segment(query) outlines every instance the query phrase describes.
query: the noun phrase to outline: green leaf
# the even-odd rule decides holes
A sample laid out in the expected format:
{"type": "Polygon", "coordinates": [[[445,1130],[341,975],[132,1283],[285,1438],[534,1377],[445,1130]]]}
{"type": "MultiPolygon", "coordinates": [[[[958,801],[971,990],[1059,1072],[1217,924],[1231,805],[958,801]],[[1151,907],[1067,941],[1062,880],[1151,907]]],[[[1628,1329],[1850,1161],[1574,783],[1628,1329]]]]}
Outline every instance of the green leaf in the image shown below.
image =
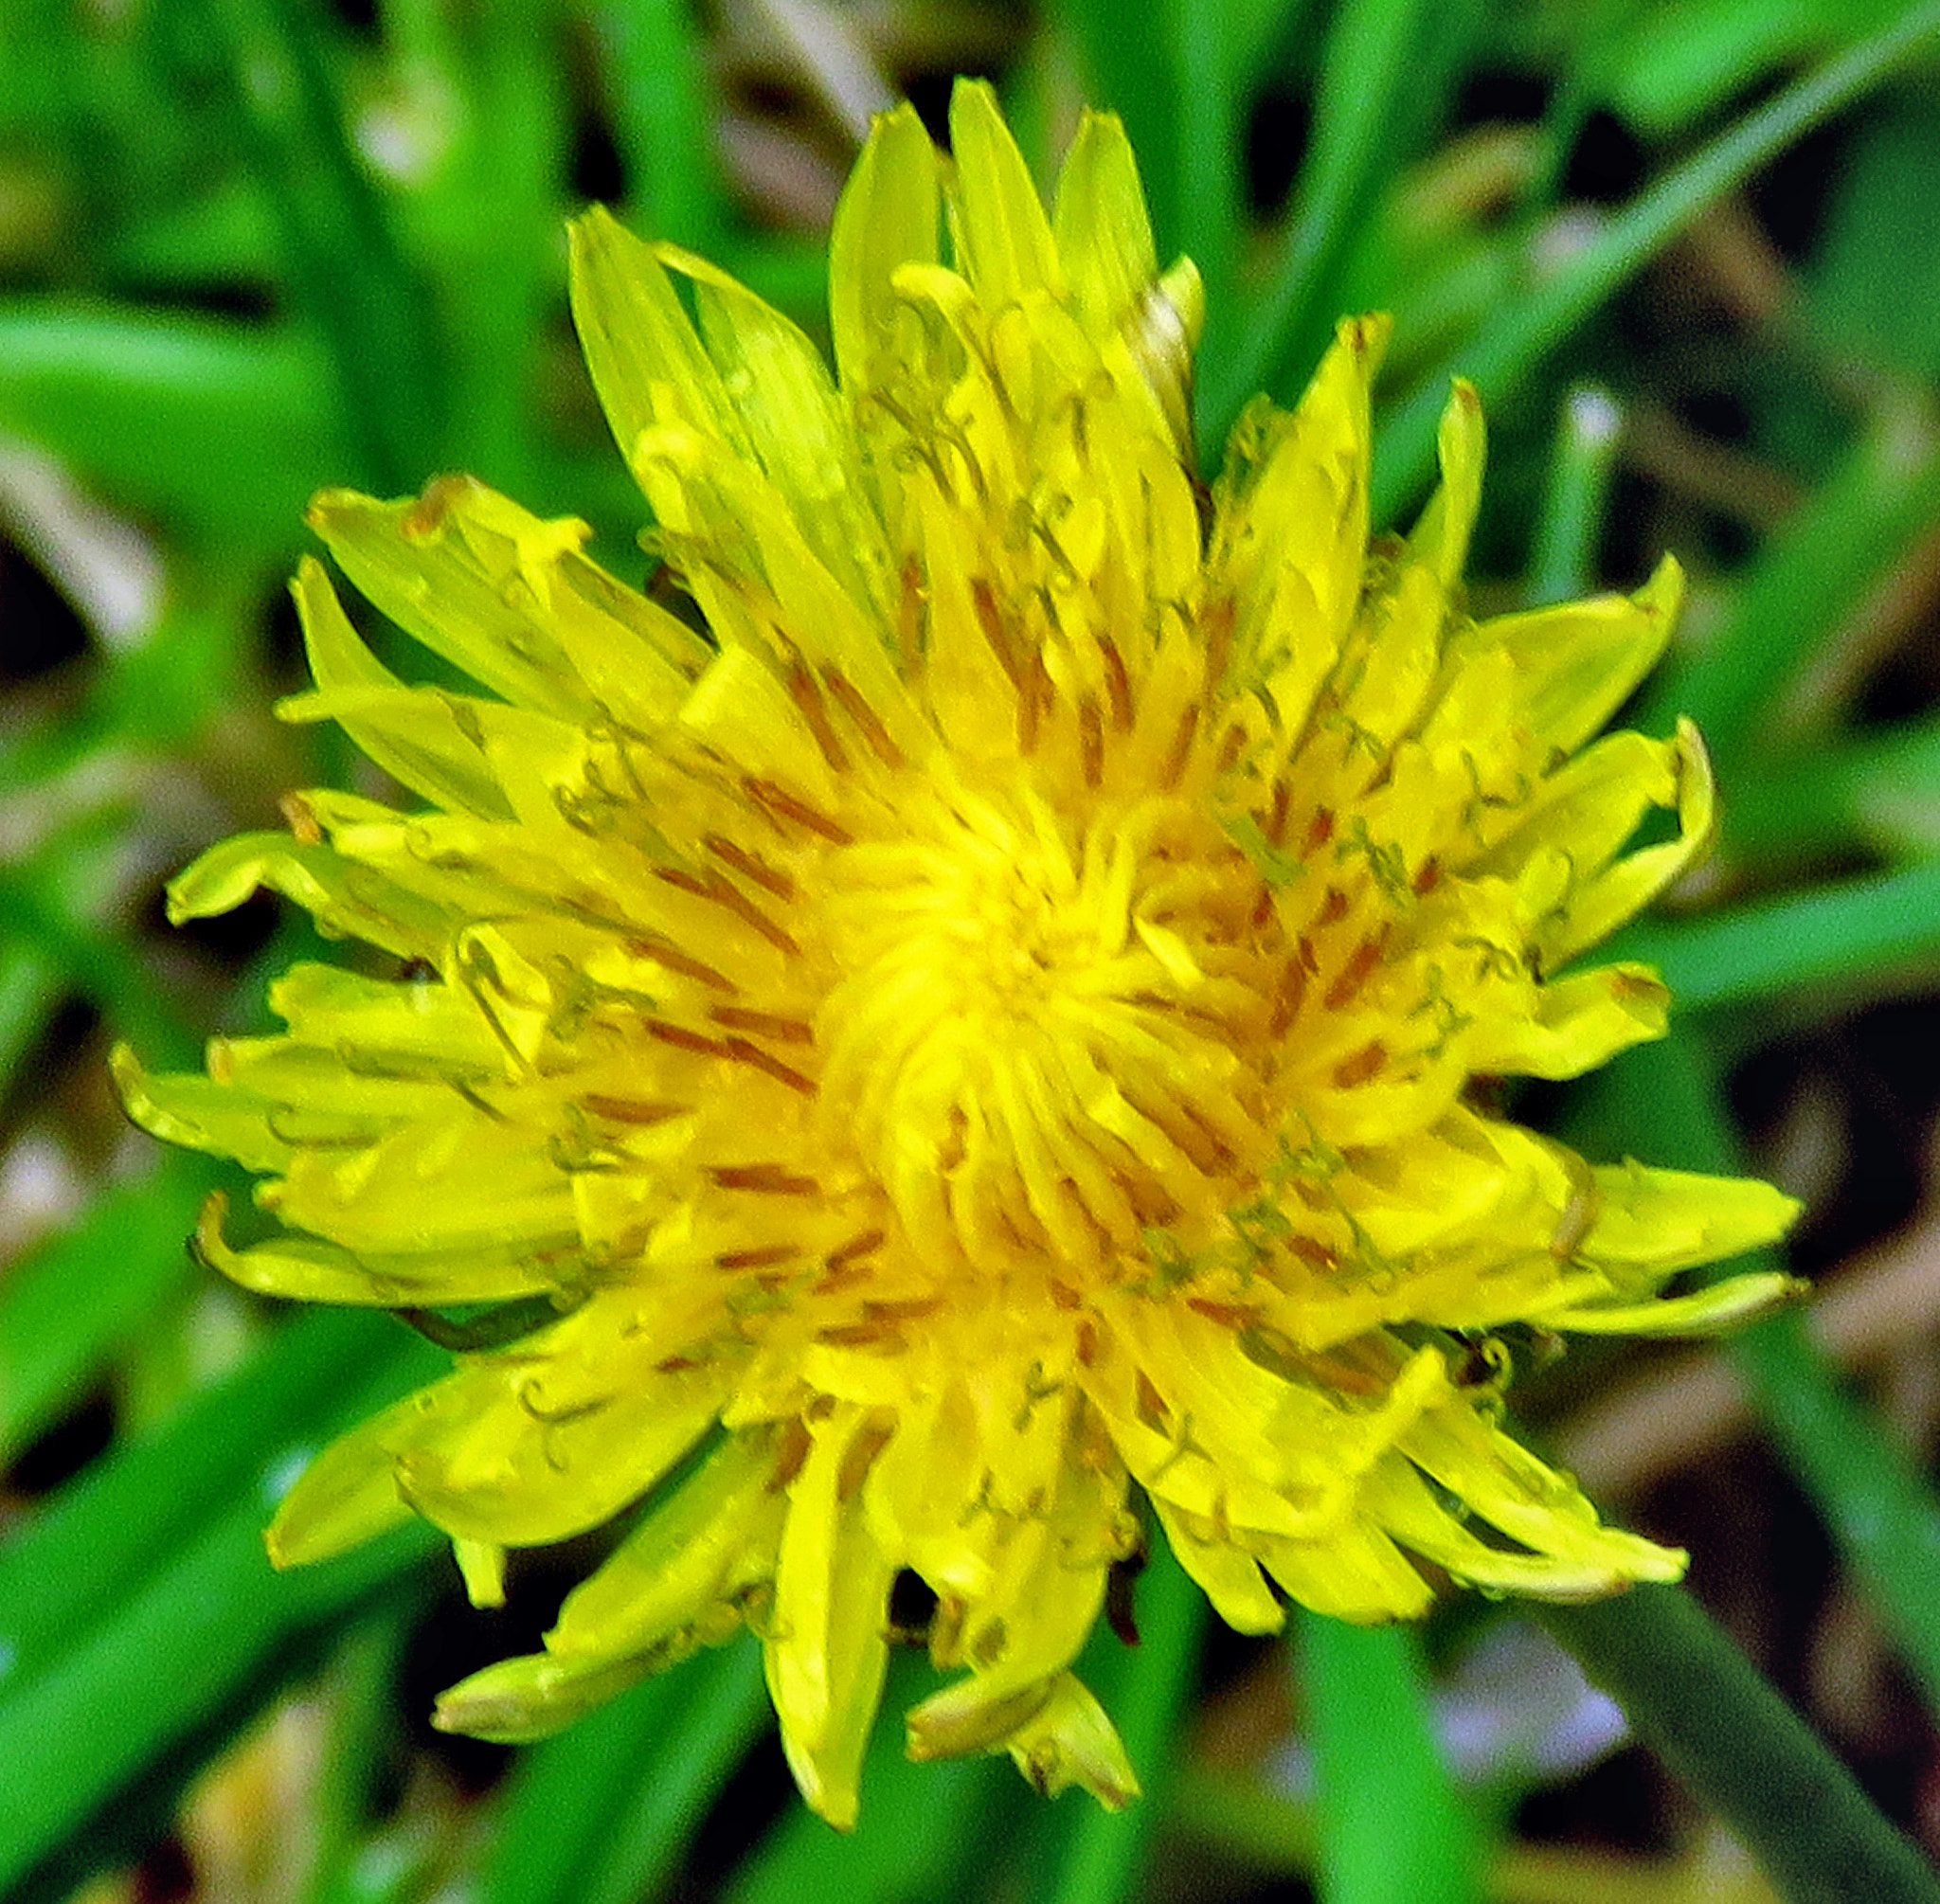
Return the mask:
{"type": "Polygon", "coordinates": [[[1468,376],[1487,405],[1501,402],[1576,325],[1703,209],[1801,135],[1909,62],[1940,46],[1940,0],[1920,0],[1837,58],[1792,84],[1676,167],[1615,215],[1578,251],[1521,296],[1506,300],[1444,371],[1428,376],[1389,416],[1380,433],[1374,474],[1374,520],[1387,523],[1426,486],[1432,470],[1437,429],[1452,373],[1468,376]]]}
{"type": "Polygon", "coordinates": [[[1876,30],[1894,17],[1893,0],[1706,0],[1702,7],[1660,0],[1626,37],[1620,68],[1611,76],[1612,105],[1632,124],[1648,135],[1673,132],[1749,88],[1770,72],[1803,57],[1823,55],[1862,33],[1876,30]]]}
{"type": "Polygon", "coordinates": [[[1622,428],[1622,415],[1613,398],[1600,387],[1579,384],[1564,394],[1548,483],[1532,545],[1526,596],[1532,607],[1566,602],[1589,593],[1596,582],[1596,549],[1602,531],[1622,428]]]}
{"type": "Polygon", "coordinates": [[[260,1545],[260,1502],[246,1498],[243,1504],[214,1516],[158,1571],[147,1575],[45,1670],[20,1684],[0,1686],[0,1752],[10,1770],[0,1786],[0,1886],[12,1884],[63,1850],[64,1841],[145,1771],[179,1776],[186,1768],[170,1757],[305,1634],[355,1608],[378,1588],[418,1563],[435,1544],[431,1530],[420,1522],[309,1573],[270,1576],[260,1545]]]}
{"type": "Polygon", "coordinates": [[[95,1201],[74,1225],[10,1267],[0,1286],[0,1459],[9,1458],[54,1419],[68,1397],[81,1392],[114,1350],[180,1286],[192,1266],[184,1244],[214,1174],[203,1160],[174,1154],[142,1184],[113,1188],[95,1201]]]}
{"type": "MultiPolygon", "coordinates": [[[[1881,1616],[1923,1688],[1931,1711],[1940,1716],[1940,1503],[1903,1452],[1844,1388],[1809,1338],[1797,1313],[1785,1310],[1725,1339],[1725,1352],[1751,1392],[1764,1427],[1806,1493],[1865,1594],[1881,1616]]],[[[1655,1161],[1724,1174],[1741,1173],[1744,1163],[1724,1115],[1710,1057],[1697,1037],[1689,1034],[1627,1052],[1586,1095],[1609,1137],[1655,1161]]],[[[1757,1252],[1714,1269],[1714,1277],[1779,1266],[1770,1252],[1757,1252]]],[[[1940,868],[1930,869],[1940,890],[1940,868]]]]}
{"type": "Polygon", "coordinates": [[[714,152],[714,100],[692,11],[684,0],[600,0],[588,9],[591,31],[602,63],[616,138],[628,177],[628,206],[643,236],[674,242],[709,257],[716,256],[728,226],[728,208],[714,152]]]}
{"type": "Polygon", "coordinates": [[[362,1313],[318,1312],[299,1317],[238,1374],[186,1406],[166,1427],[87,1470],[0,1549],[0,1890],[56,1855],[117,1792],[144,1772],[181,1772],[173,1755],[301,1640],[422,1559],[437,1543],[431,1529],[417,1523],[336,1562],[278,1576],[269,1571],[260,1530],[290,1470],[339,1427],[390,1399],[443,1360],[388,1320],[362,1313]]]}
{"type": "Polygon", "coordinates": [[[324,480],[341,476],[350,458],[329,360],[311,332],[290,325],[250,325],[45,298],[0,309],[0,426],[46,447],[92,487],[142,511],[169,515],[210,541],[243,541],[282,548],[296,541],[304,501],[324,480]]]}
{"type": "Polygon", "coordinates": [[[1578,1607],[1534,1605],[1533,1615],[1582,1663],[1589,1678],[1617,1699],[1640,1735],[1748,1847],[1787,1904],[1937,1904],[1940,1883],[1916,1849],[1877,1812],[1851,1774],[1684,1590],[1667,1586],[1640,1585],[1614,1598],[1578,1607]]]}
{"type": "Polygon", "coordinates": [[[349,147],[343,102],[336,97],[318,0],[178,0],[207,60],[207,76],[237,148],[248,155],[275,207],[296,293],[325,338],[368,484],[388,494],[415,489],[440,464],[447,413],[441,352],[425,283],[397,244],[386,211],[349,147]]]}
{"type": "Polygon", "coordinates": [[[1940,513],[1940,419],[1922,403],[1889,405],[1829,478],[1779,529],[1734,590],[1730,610],[1698,655],[1658,677],[1636,716],[1639,727],[1661,732],[1680,713],[1697,721],[1728,787],[1740,759],[1780,753],[1785,743],[1772,741],[1773,713],[1820,662],[1827,644],[1859,611],[1940,513]]]}
{"type": "Polygon", "coordinates": [[[1481,1896],[1476,1829],[1456,1796],[1428,1724],[1419,1635],[1412,1627],[1358,1628],[1302,1609],[1298,1617],[1304,1706],[1316,1759],[1319,1841],[1318,1890],[1321,1904],[1472,1904],[1481,1896]]]}
{"type": "Polygon", "coordinates": [[[317,1310],[296,1316],[237,1374],[190,1402],[164,1427],[91,1467],[19,1527],[0,1551],[0,1633],[7,1643],[8,1670],[0,1694],[9,1694],[112,1612],[147,1577],[165,1569],[171,1554],[233,1502],[243,1500],[262,1525],[296,1463],[319,1448],[332,1428],[444,1370],[448,1360],[388,1318],[360,1312],[317,1310]]]}
{"type": "Polygon", "coordinates": [[[633,1904],[666,1894],[690,1842],[721,1787],[770,1717],[760,1646],[745,1637],[730,1646],[709,1651],[666,1674],[647,1679],[557,1736],[523,1752],[506,1797],[499,1838],[482,1881],[484,1904],[633,1904]]]}
{"type": "Polygon", "coordinates": [[[1940,106],[1931,98],[1911,92],[1888,101],[1857,134],[1834,178],[1822,232],[1805,276],[1809,309],[1820,330],[1842,352],[1860,350],[1884,365],[1922,377],[1940,371],[1940,225],[1931,214],[1940,198],[1940,106]]]}
{"type": "Polygon", "coordinates": [[[1020,1801],[1034,1803],[1006,1759],[912,1764],[903,1754],[899,1713],[935,1686],[927,1660],[910,1653],[892,1659],[884,1705],[865,1763],[859,1820],[853,1833],[839,1836],[791,1795],[773,1830],[729,1880],[724,1894],[728,1904],[798,1904],[807,1898],[841,1898],[844,1904],[901,1904],[911,1898],[966,1900],[982,1893],[979,1876],[989,1856],[986,1846],[1001,1841],[993,1822],[1020,1801]]]}
{"type": "Polygon", "coordinates": [[[1436,9],[1426,0],[1341,0],[1320,52],[1312,135],[1297,186],[1290,228],[1267,286],[1235,346],[1203,360],[1201,413],[1212,441],[1222,440],[1240,406],[1289,362],[1305,370],[1340,313],[1333,308],[1334,291],[1344,255],[1370,225],[1382,196],[1408,153],[1395,135],[1406,93],[1421,83],[1418,55],[1436,9]]]}
{"type": "Polygon", "coordinates": [[[1752,904],[1686,923],[1644,925],[1628,929],[1609,943],[1609,956],[1656,965],[1684,1011],[1756,1002],[1799,986],[1823,985],[1848,992],[1856,982],[1877,984],[1882,966],[1940,955],[1940,861],[1925,861],[1897,871],[1752,904]]]}

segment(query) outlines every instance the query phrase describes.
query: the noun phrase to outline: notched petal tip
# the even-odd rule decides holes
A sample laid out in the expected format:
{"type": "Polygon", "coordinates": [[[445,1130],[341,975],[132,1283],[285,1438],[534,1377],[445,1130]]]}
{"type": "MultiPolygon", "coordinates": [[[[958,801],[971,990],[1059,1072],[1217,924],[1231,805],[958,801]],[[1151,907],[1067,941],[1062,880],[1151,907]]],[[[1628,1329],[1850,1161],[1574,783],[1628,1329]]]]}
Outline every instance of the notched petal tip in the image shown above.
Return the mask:
{"type": "Polygon", "coordinates": [[[623,1660],[594,1664],[564,1663],[543,1653],[504,1660],[473,1675],[440,1695],[430,1719],[435,1729],[506,1744],[526,1743],[549,1736],[634,1685],[649,1670],[646,1661],[623,1660]]]}
{"type": "Polygon", "coordinates": [[[1811,1295],[1811,1284],[1780,1271],[1759,1271],[1728,1278],[1681,1297],[1655,1298],[1644,1302],[1566,1310],[1543,1317],[1544,1324],[1578,1335],[1639,1334],[1666,1338],[1699,1338],[1715,1336],[1782,1308],[1802,1302],[1811,1295]]]}
{"type": "Polygon", "coordinates": [[[1479,393],[1466,379],[1455,378],[1439,427],[1436,446],[1442,480],[1410,537],[1410,555],[1429,566],[1446,591],[1454,591],[1460,584],[1473,527],[1480,506],[1486,452],[1485,425],[1479,393]]]}

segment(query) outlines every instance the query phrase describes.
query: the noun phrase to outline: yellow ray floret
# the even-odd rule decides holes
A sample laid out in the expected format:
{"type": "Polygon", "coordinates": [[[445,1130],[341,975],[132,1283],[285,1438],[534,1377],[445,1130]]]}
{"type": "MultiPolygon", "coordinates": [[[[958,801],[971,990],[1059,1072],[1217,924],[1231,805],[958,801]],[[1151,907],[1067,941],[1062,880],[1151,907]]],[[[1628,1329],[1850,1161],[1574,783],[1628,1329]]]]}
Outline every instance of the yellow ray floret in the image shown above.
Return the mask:
{"type": "Polygon", "coordinates": [[[706,635],[593,563],[584,524],[543,521],[464,477],[399,504],[327,491],[311,523],[357,588],[476,688],[412,687],[368,652],[314,561],[294,584],[316,686],[281,713],[338,723],[405,794],[399,806],[323,789],[290,798],[290,829],[219,845],[173,885],[176,918],[217,913],[266,885],[379,954],[354,970],[299,964],[271,989],[283,1034],[212,1045],[206,1076],[118,1075],[130,1110],[156,1135],[242,1160],[272,1222],[205,1212],[203,1252],[252,1289],[420,1311],[500,1304],[451,1374],[326,1450],[284,1503],[268,1538],[279,1566],[327,1556],[415,1512],[449,1533],[475,1599],[499,1596],[505,1551],[611,1526],[609,1556],[567,1600],[544,1653],[497,1664],[444,1695],[439,1723],[504,1739],[538,1735],[696,1647],[755,1629],[796,1778],[817,1809],[846,1825],[889,1659],[892,1590],[948,1679],[907,1717],[916,1757],[1005,1751],[1047,1791],[1076,1782],[1115,1805],[1138,1788],[1111,1723],[1070,1668],[1150,1520],[1234,1626],[1271,1631],[1289,1598],[1356,1622],[1420,1614],[1437,1576],[1564,1599],[1676,1576],[1682,1557],[1614,1529],[1499,1425],[1506,1328],[1676,1331],[1717,1326],[1787,1292],[1769,1274],[1662,1296],[1673,1275],[1771,1240],[1793,1207],[1767,1186],[1583,1159],[1489,1111],[1478,1077],[1571,1078],[1665,1029],[1666,991],[1646,967],[1571,963],[1680,875],[1710,833],[1712,786],[1698,736],[1596,735],[1664,645],[1680,587],[1669,564],[1640,592],[1477,622],[1460,594],[1483,457],[1479,405],[1458,386],[1441,435],[1443,484],[1408,541],[1369,542],[1369,398],[1386,322],[1347,321],[1297,410],[1249,409],[1209,495],[1188,466],[1196,275],[1159,267],[1130,152],[1114,118],[1087,117],[1048,216],[985,87],[961,85],[945,163],[907,107],[879,121],[836,216],[831,271],[835,374],[793,326],[711,265],[591,214],[573,229],[573,302],[595,385],[653,515],[649,542],[706,635]]]}

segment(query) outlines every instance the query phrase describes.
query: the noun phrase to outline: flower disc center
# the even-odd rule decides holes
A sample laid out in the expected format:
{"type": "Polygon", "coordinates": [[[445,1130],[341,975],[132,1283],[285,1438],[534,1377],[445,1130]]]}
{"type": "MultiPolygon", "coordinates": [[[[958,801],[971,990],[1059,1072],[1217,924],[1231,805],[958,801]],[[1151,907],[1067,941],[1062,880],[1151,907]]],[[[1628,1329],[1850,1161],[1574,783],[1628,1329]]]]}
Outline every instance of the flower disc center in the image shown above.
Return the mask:
{"type": "Polygon", "coordinates": [[[919,1253],[942,1268],[969,1264],[996,1273],[1050,1259],[1095,1271],[1122,1253],[1142,1254],[1141,1230],[1209,1201],[1209,1179],[1227,1176],[1258,1133],[1229,1089],[1241,1062],[1214,1026],[1184,1006],[1211,982],[1193,950],[1208,937],[1204,911],[1174,903],[1182,885],[1180,811],[1166,799],[1094,815],[1076,835],[1028,792],[1001,800],[953,789],[900,813],[894,842],[862,842],[829,856],[819,907],[835,973],[817,1015],[824,1135],[884,1189],[919,1253]]]}

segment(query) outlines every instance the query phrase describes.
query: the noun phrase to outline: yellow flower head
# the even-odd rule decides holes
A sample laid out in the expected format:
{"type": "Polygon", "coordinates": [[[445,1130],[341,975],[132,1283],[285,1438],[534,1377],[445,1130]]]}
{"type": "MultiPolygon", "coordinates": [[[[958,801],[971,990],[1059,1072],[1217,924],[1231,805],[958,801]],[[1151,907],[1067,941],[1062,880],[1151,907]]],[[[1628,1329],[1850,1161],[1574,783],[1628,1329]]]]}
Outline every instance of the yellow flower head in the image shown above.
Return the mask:
{"type": "Polygon", "coordinates": [[[617,1523],[611,1554],[569,1597],[542,1654],[492,1666],[444,1695],[440,1723],[496,1738],[532,1737],[744,1623],[759,1633],[789,1761],[811,1804],[846,1824],[884,1677],[892,1584],[913,1575],[934,1594],[928,1651],[951,1679],[907,1715],[917,1757],[1008,1749],[1035,1782],[1123,1802],[1137,1785],[1110,1722],[1069,1669],[1149,1515],[1225,1620],[1253,1634],[1281,1625],[1284,1596],[1356,1622],[1420,1614],[1433,1571],[1493,1589],[1571,1599],[1679,1574],[1682,1557],[1616,1530],[1499,1426],[1502,1328],[1680,1331],[1771,1299],[1769,1275],[1660,1300],[1666,1278],[1773,1237],[1792,1207],[1767,1186],[1584,1160],[1489,1110],[1478,1077],[1572,1077],[1664,1029],[1665,990],[1639,965],[1568,968],[1686,867],[1709,829],[1712,792],[1698,737],[1593,736],[1662,650],[1679,590],[1669,565],[1639,594],[1474,622],[1459,589],[1482,459],[1475,395],[1458,386],[1441,433],[1443,487],[1406,542],[1368,535],[1369,391],[1386,325],[1348,321],[1297,411],[1249,410],[1209,496],[1189,468],[1186,402],[1199,287],[1188,263],[1159,275],[1131,153],[1113,117],[1085,120],[1047,216],[985,86],[959,86],[946,161],[906,106],[878,122],[837,214],[831,264],[835,380],[801,333],[710,264],[590,214],[573,228],[574,305],[596,386],[653,514],[649,545],[695,604],[704,634],[588,561],[583,523],[541,521],[467,478],[397,504],[329,491],[311,521],[370,602],[479,685],[472,694],[403,684],[363,646],[314,561],[295,584],[316,684],[284,717],[336,721],[422,808],[315,790],[289,801],[291,830],[219,845],[175,883],[176,916],[208,915],[267,885],[400,964],[294,967],[271,989],[286,1035],[215,1042],[205,1078],[121,1073],[134,1115],[158,1135],[242,1160],[281,1230],[236,1248],[209,1211],[203,1247],[240,1284],[300,1299],[418,1308],[501,1303],[540,1320],[324,1452],[284,1503],[268,1538],[279,1566],[329,1555],[415,1512],[451,1535],[475,1599],[495,1598],[505,1552],[617,1523]],[[1674,838],[1625,851],[1653,808],[1675,815],[1674,838]]]}

